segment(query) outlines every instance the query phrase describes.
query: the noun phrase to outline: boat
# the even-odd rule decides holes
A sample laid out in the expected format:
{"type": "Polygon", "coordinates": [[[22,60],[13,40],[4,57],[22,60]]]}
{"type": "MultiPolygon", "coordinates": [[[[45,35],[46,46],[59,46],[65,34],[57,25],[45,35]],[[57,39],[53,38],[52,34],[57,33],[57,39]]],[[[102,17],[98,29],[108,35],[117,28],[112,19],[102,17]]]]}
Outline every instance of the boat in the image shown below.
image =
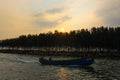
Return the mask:
{"type": "Polygon", "coordinates": [[[43,58],[39,58],[39,62],[43,65],[56,65],[69,66],[67,65],[76,66],[86,66],[90,65],[94,63],[94,59],[92,58],[76,59],[66,60],[50,60],[52,59],[48,60],[43,58]]]}

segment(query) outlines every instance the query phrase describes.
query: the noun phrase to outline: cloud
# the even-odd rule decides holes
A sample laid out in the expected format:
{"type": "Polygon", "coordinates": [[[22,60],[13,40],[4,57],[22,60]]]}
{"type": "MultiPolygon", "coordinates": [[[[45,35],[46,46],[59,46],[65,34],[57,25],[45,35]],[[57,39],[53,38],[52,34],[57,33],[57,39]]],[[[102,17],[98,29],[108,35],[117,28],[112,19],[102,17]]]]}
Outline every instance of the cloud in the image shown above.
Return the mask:
{"type": "Polygon", "coordinates": [[[65,12],[63,11],[64,9],[61,8],[53,8],[53,9],[50,9],[42,12],[43,12],[37,13],[34,16],[35,17],[35,20],[33,21],[33,23],[41,27],[53,27],[53,26],[57,26],[66,21],[69,20],[72,18],[68,16],[66,14],[63,14],[65,12]],[[63,15],[61,15],[62,13],[63,15]],[[57,13],[57,14],[56,13],[57,13]],[[55,15],[56,14],[56,15],[55,15]]]}
{"type": "Polygon", "coordinates": [[[52,8],[54,9],[50,9],[46,11],[46,12],[50,14],[54,14],[62,12],[64,9],[62,8],[52,8]]]}
{"type": "Polygon", "coordinates": [[[58,21],[53,21],[43,20],[39,19],[41,20],[36,20],[34,23],[39,26],[42,27],[48,27],[57,26],[59,24],[58,21]]]}
{"type": "Polygon", "coordinates": [[[120,6],[120,1],[119,0],[115,0],[109,1],[111,0],[106,0],[104,1],[106,2],[102,3],[102,7],[99,8],[96,13],[98,17],[99,17],[103,20],[102,21],[105,25],[112,26],[119,26],[120,24],[120,16],[119,12],[120,14],[120,9],[119,4],[120,6]]]}
{"type": "Polygon", "coordinates": [[[35,16],[33,17],[37,17],[44,16],[44,14],[42,13],[38,13],[33,15],[35,16]]]}
{"type": "Polygon", "coordinates": [[[61,23],[63,22],[71,19],[71,17],[67,16],[65,16],[57,20],[58,21],[61,23]]]}
{"type": "Polygon", "coordinates": [[[63,22],[67,21],[67,20],[71,19],[71,17],[65,16],[56,20],[50,21],[46,19],[42,18],[39,19],[34,22],[35,24],[41,27],[51,27],[56,26],[62,23],[63,22]]]}

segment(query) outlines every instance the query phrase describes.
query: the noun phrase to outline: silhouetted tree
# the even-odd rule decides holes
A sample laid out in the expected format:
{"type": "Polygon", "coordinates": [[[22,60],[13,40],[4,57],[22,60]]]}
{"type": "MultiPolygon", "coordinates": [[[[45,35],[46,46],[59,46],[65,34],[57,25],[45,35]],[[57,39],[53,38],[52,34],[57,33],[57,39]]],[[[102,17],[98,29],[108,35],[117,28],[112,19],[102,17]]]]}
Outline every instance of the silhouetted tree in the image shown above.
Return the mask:
{"type": "Polygon", "coordinates": [[[70,47],[83,48],[87,48],[91,47],[96,48],[102,48],[115,49],[120,50],[120,27],[106,27],[100,26],[102,27],[94,27],[90,29],[92,30],[84,29],[71,31],[68,33],[69,32],[62,33],[64,32],[60,32],[56,30],[55,31],[54,33],[50,32],[46,33],[41,33],[38,35],[32,35],[30,34],[26,36],[27,35],[22,35],[17,38],[2,40],[0,40],[0,46],[3,47],[57,47],[61,46],[59,47],[65,46],[70,47]]]}

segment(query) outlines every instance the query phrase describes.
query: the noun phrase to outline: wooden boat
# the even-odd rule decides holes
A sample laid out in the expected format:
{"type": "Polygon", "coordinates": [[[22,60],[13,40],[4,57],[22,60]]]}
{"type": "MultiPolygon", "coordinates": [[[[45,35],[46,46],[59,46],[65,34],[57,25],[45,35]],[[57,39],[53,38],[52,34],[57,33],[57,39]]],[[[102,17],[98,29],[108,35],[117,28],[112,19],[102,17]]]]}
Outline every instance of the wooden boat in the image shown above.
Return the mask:
{"type": "Polygon", "coordinates": [[[94,61],[94,59],[92,58],[82,59],[78,59],[64,60],[49,60],[41,58],[39,58],[39,62],[44,65],[62,65],[66,66],[67,65],[80,66],[86,66],[91,65],[94,61]]]}

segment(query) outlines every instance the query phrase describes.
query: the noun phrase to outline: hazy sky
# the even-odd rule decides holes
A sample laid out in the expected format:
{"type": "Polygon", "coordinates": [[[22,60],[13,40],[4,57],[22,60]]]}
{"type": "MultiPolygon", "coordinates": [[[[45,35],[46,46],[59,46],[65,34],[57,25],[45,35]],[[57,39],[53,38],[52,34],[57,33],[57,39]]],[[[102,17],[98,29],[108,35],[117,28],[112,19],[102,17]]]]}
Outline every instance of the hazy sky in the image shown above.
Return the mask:
{"type": "Polygon", "coordinates": [[[42,32],[46,32],[50,31],[59,30],[64,27],[65,31],[81,29],[82,28],[88,28],[88,29],[95,26],[95,27],[100,26],[120,26],[120,0],[0,0],[0,39],[3,39],[16,37],[20,35],[27,34],[38,34],[42,32]]]}

